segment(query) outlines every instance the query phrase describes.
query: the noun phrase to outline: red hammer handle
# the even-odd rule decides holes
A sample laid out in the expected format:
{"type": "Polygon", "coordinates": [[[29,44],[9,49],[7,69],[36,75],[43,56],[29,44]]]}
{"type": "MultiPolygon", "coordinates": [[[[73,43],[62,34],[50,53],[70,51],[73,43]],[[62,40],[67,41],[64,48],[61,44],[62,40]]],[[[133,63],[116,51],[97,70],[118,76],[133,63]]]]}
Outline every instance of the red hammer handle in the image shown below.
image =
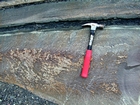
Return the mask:
{"type": "Polygon", "coordinates": [[[90,63],[92,56],[92,50],[86,50],[86,54],[85,54],[83,66],[81,74],[81,77],[86,78],[88,77],[88,72],[90,67],[90,63]]]}

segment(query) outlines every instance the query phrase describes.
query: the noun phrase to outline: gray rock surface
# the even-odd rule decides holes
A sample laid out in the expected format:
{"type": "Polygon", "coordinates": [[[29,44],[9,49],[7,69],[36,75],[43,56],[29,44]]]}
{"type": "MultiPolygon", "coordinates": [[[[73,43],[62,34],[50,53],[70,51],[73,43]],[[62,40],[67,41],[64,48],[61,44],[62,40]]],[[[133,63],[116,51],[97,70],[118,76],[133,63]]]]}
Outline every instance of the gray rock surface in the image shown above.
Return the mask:
{"type": "MultiPolygon", "coordinates": [[[[89,35],[89,28],[87,28],[76,30],[55,30],[49,31],[45,30],[41,30],[29,32],[21,32],[5,34],[0,34],[0,54],[1,58],[0,67],[0,80],[2,81],[11,83],[19,85],[21,87],[26,88],[36,94],[43,98],[48,99],[62,105],[85,105],[85,104],[89,105],[93,103],[101,105],[125,105],[130,100],[124,100],[125,94],[122,92],[126,92],[119,86],[121,85],[125,86],[127,84],[122,84],[121,79],[117,79],[119,78],[118,72],[120,63],[125,62],[129,52],[131,48],[139,48],[140,30],[139,26],[106,26],[104,30],[96,30],[96,36],[94,41],[93,50],[93,58],[88,78],[84,79],[80,77],[81,67],[82,69],[83,57],[87,46],[89,35]]],[[[133,93],[134,103],[138,104],[138,100],[135,99],[140,95],[131,89],[131,93],[133,93]]],[[[131,96],[133,94],[128,94],[130,89],[126,89],[127,96],[131,96]]],[[[131,82],[132,83],[136,81],[133,78],[131,82]]],[[[139,84],[135,87],[138,88],[139,84]]],[[[133,76],[137,76],[135,73],[133,76]]]]}
{"type": "Polygon", "coordinates": [[[140,59],[139,61],[140,54],[139,56],[140,50],[140,46],[138,47],[134,47],[127,52],[129,52],[128,55],[126,62],[125,62],[121,64],[120,65],[118,71],[118,78],[120,90],[122,91],[122,96],[124,100],[124,102],[128,105],[136,104],[134,105],[140,104],[140,82],[139,84],[140,76],[140,59]]]}
{"type": "Polygon", "coordinates": [[[6,83],[0,82],[0,105],[58,105],[51,102],[44,100],[46,99],[41,99],[41,98],[26,90],[22,88],[21,88],[18,86],[12,84],[8,84],[6,83]]]}
{"type": "Polygon", "coordinates": [[[128,68],[126,63],[122,63],[119,68],[118,72],[118,76],[119,86],[122,93],[121,95],[122,95],[123,102],[127,105],[137,105],[137,104],[139,105],[140,103],[140,85],[139,81],[140,77],[140,66],[129,68],[128,68]]]}
{"type": "Polygon", "coordinates": [[[140,48],[135,48],[135,47],[129,51],[128,55],[129,57],[127,59],[127,66],[133,67],[134,66],[139,66],[140,64],[140,48]]]}
{"type": "MultiPolygon", "coordinates": [[[[39,2],[39,1],[43,1],[43,0],[2,0],[0,1],[0,7],[14,6],[15,5],[25,4],[25,3],[39,2]]],[[[48,1],[46,0],[46,1],[48,1]]],[[[52,1],[54,1],[52,0],[52,1]]],[[[51,0],[50,0],[51,1],[51,0]]]]}
{"type": "MultiPolygon", "coordinates": [[[[140,30],[139,25],[135,26],[114,26],[106,26],[104,30],[98,30],[94,41],[92,58],[91,66],[88,79],[84,79],[80,77],[81,67],[82,69],[83,57],[87,46],[89,35],[89,29],[77,29],[73,30],[69,29],[65,30],[38,30],[34,31],[26,32],[19,31],[11,33],[10,32],[6,33],[0,33],[0,81],[15,84],[32,92],[41,97],[59,104],[62,105],[90,105],[94,103],[96,105],[136,105],[140,104],[139,93],[140,86],[139,81],[139,50],[135,50],[140,48],[139,42],[140,36],[140,30]]],[[[62,21],[89,20],[98,20],[102,19],[119,18],[124,18],[128,19],[140,17],[140,0],[103,0],[93,0],[95,1],[87,0],[81,3],[81,0],[71,0],[71,1],[55,3],[47,3],[32,5],[27,5],[11,8],[4,8],[0,10],[1,17],[0,20],[0,28],[5,27],[13,25],[23,25],[27,23],[41,23],[62,21]]],[[[15,0],[7,1],[10,5],[15,5],[15,0]]],[[[19,4],[24,2],[20,1],[19,4]]]]}
{"type": "Polygon", "coordinates": [[[80,20],[94,20],[116,18],[127,18],[125,19],[132,18],[139,18],[140,16],[140,2],[139,0],[134,2],[130,0],[131,1],[127,0],[127,2],[123,0],[115,0],[117,1],[112,0],[106,1],[108,0],[102,1],[103,0],[91,1],[90,0],[85,2],[78,1],[75,1],[71,0],[73,1],[62,2],[54,3],[46,3],[34,5],[31,5],[23,6],[19,8],[15,8],[1,9],[0,12],[1,16],[0,23],[0,27],[2,27],[12,25],[19,25],[29,23],[37,23],[52,22],[61,21],[80,20]]]}

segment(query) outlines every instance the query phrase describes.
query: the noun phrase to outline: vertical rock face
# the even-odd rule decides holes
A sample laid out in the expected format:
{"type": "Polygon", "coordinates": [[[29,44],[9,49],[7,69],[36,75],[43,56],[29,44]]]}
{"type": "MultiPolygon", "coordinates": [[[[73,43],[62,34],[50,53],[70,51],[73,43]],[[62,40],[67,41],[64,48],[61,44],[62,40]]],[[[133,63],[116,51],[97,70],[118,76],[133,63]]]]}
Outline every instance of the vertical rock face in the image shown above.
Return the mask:
{"type": "MultiPolygon", "coordinates": [[[[0,36],[0,80],[3,81],[16,84],[31,91],[36,94],[44,98],[55,101],[56,103],[66,105],[90,105],[94,103],[102,105],[123,105],[130,101],[128,98],[124,101],[123,98],[126,96],[130,97],[132,94],[128,94],[130,89],[132,93],[134,89],[127,88],[127,90],[123,87],[127,84],[121,81],[127,79],[122,76],[128,73],[126,69],[125,71],[126,73],[123,72],[125,66],[120,66],[123,68],[119,68],[120,63],[126,62],[127,54],[128,51],[135,46],[136,48],[140,45],[136,43],[139,42],[140,34],[139,36],[140,31],[139,29],[135,30],[136,27],[112,26],[108,27],[101,31],[97,31],[93,47],[93,57],[89,73],[89,77],[86,79],[81,78],[80,75],[81,70],[83,61],[83,56],[87,46],[88,36],[89,30],[87,29],[72,30],[62,31],[38,31],[22,33],[4,34],[0,36]]],[[[134,101],[133,103],[137,103],[139,101],[135,99],[139,96],[134,91],[133,95],[134,101]]],[[[135,79],[129,80],[130,84],[136,81],[135,79]]],[[[138,90],[139,85],[133,84],[138,90]]],[[[134,77],[137,79],[140,77],[135,77],[135,73],[132,78],[134,77]]]]}

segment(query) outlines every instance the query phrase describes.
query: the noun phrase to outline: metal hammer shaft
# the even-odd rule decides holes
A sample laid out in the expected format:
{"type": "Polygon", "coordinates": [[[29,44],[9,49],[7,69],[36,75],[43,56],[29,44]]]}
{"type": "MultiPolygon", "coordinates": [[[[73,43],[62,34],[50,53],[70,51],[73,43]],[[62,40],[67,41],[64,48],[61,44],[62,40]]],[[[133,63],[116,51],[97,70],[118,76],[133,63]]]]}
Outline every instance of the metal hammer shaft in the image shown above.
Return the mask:
{"type": "Polygon", "coordinates": [[[90,34],[90,38],[87,49],[85,55],[82,69],[81,76],[81,77],[86,78],[88,77],[88,72],[90,67],[90,63],[92,56],[92,47],[95,33],[96,28],[99,27],[103,28],[105,26],[94,23],[88,23],[83,25],[84,26],[91,26],[90,34]]]}

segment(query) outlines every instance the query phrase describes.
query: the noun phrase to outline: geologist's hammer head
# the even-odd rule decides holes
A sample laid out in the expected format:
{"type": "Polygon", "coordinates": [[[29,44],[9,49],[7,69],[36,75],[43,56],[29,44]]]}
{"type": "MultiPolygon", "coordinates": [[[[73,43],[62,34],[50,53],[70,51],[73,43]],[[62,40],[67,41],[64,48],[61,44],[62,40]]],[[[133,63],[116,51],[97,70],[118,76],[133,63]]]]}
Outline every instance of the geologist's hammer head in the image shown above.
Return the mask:
{"type": "Polygon", "coordinates": [[[104,28],[104,25],[99,24],[95,23],[87,23],[82,25],[83,26],[91,26],[91,30],[94,30],[95,32],[96,28],[100,27],[98,28],[104,28]]]}

